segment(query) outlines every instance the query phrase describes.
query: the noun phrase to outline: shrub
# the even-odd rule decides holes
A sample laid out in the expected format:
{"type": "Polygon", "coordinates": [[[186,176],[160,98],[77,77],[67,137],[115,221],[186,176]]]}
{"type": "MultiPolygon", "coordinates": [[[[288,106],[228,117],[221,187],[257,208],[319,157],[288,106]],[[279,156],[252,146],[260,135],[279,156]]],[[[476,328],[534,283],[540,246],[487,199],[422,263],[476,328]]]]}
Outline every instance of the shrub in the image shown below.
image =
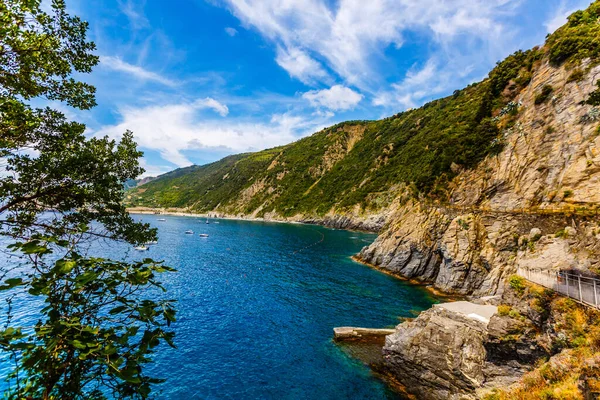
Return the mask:
{"type": "Polygon", "coordinates": [[[555,237],[558,238],[567,238],[568,236],[566,229],[561,229],[555,233],[555,237]]]}
{"type": "Polygon", "coordinates": [[[600,53],[600,47],[597,43],[597,39],[600,34],[600,26],[597,22],[600,15],[600,3],[596,2],[584,11],[577,11],[569,17],[569,23],[558,30],[548,37],[547,44],[549,51],[549,58],[552,63],[556,65],[562,64],[566,61],[576,63],[586,58],[591,58],[592,62],[596,62],[600,53]]]}
{"type": "Polygon", "coordinates": [[[517,294],[522,295],[524,292],[526,288],[525,279],[517,275],[512,275],[509,280],[509,283],[511,287],[517,294]]]}
{"type": "Polygon", "coordinates": [[[595,106],[600,106],[600,80],[598,80],[597,83],[598,89],[590,93],[589,97],[585,102],[584,100],[584,104],[595,106]]]}
{"type": "Polygon", "coordinates": [[[576,82],[578,82],[582,80],[585,76],[585,74],[583,70],[578,68],[574,70],[573,70],[569,76],[567,80],[567,83],[576,82]]]}
{"type": "Polygon", "coordinates": [[[511,311],[511,307],[508,305],[502,305],[498,306],[498,315],[503,316],[508,316],[511,311]]]}
{"type": "Polygon", "coordinates": [[[534,101],[536,105],[539,105],[547,101],[551,94],[553,93],[554,89],[551,85],[544,85],[540,93],[535,97],[535,101],[534,101]]]}

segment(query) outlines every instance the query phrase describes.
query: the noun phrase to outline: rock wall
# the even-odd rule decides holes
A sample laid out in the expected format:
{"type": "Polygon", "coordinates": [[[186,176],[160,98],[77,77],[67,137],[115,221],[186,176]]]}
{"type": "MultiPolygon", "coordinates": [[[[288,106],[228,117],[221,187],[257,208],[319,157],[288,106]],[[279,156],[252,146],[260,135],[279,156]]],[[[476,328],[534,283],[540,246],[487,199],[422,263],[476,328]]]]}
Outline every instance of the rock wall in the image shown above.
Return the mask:
{"type": "Polygon", "coordinates": [[[384,361],[388,370],[401,381],[407,391],[421,399],[454,399],[471,398],[469,394],[474,393],[485,381],[484,368],[486,357],[484,342],[487,336],[487,322],[472,318],[464,314],[448,310],[440,306],[435,307],[422,313],[416,320],[398,325],[395,333],[386,337],[386,342],[383,349],[384,361]]]}
{"type": "Polygon", "coordinates": [[[581,103],[595,88],[600,75],[600,66],[592,67],[580,82],[569,82],[570,71],[564,67],[558,69],[546,64],[539,67],[528,87],[519,94],[520,112],[516,121],[505,121],[506,116],[498,117],[504,133],[505,148],[499,155],[487,158],[475,169],[461,172],[450,186],[449,204],[443,206],[411,201],[396,207],[378,241],[363,250],[357,258],[405,277],[428,283],[445,292],[479,296],[503,293],[506,277],[514,273],[519,265],[533,265],[550,269],[571,268],[587,270],[600,268],[599,245],[600,235],[600,140],[597,110],[581,103]],[[544,85],[551,85],[554,89],[552,98],[544,104],[535,104],[536,96],[544,85]]]}

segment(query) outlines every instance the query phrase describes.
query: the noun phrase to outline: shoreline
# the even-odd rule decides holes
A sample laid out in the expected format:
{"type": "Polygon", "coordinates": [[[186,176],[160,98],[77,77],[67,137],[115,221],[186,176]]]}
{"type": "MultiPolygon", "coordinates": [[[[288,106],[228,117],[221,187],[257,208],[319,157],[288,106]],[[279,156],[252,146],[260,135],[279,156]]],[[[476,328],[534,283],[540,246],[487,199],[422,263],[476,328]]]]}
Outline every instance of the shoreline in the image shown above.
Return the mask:
{"type": "Polygon", "coordinates": [[[250,217],[234,216],[222,214],[217,215],[209,213],[197,213],[178,211],[159,211],[158,213],[154,210],[149,209],[143,210],[132,208],[127,210],[128,214],[149,215],[155,215],[160,216],[164,215],[171,216],[187,217],[204,218],[217,219],[238,221],[259,222],[289,224],[308,225],[318,225],[316,224],[311,224],[306,222],[285,220],[267,219],[260,217],[250,217]]]}
{"type": "Polygon", "coordinates": [[[133,207],[126,209],[129,214],[154,215],[165,215],[186,217],[207,218],[228,220],[256,222],[270,223],[291,224],[313,226],[321,226],[328,229],[349,231],[350,232],[359,232],[379,235],[380,231],[376,230],[343,228],[333,226],[327,223],[328,219],[324,218],[321,220],[310,219],[303,220],[285,219],[281,219],[258,217],[251,217],[235,215],[223,214],[214,212],[204,213],[195,213],[187,211],[183,211],[133,207]]]}
{"type": "Polygon", "coordinates": [[[466,299],[468,297],[464,296],[442,292],[431,285],[421,281],[414,279],[405,277],[401,275],[389,270],[375,265],[367,262],[358,257],[358,255],[351,256],[352,260],[358,263],[366,266],[382,273],[400,280],[411,284],[411,285],[420,287],[424,289],[436,297],[441,300],[448,301],[457,301],[466,299]]]}

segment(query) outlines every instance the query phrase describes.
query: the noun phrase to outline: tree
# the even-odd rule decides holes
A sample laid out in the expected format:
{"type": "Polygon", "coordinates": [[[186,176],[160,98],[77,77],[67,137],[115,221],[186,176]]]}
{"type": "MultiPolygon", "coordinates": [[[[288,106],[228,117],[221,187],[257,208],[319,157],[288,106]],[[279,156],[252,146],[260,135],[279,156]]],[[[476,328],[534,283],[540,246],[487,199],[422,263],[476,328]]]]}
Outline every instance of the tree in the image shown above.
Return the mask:
{"type": "Polygon", "coordinates": [[[122,204],[124,183],[142,174],[138,161],[140,155],[130,131],[118,142],[105,138],[85,138],[85,125],[67,120],[64,114],[51,108],[33,108],[30,103],[33,99],[44,99],[82,110],[95,106],[95,88],[73,78],[72,73],[89,73],[99,60],[93,53],[95,45],[86,38],[88,24],[67,13],[64,0],[52,0],[51,11],[44,12],[39,0],[1,0],[0,5],[0,157],[2,161],[0,180],[0,234],[13,240],[8,250],[17,257],[0,265],[1,293],[9,306],[0,334],[0,349],[11,354],[14,364],[9,398],[86,398],[123,397],[146,398],[155,380],[143,374],[143,365],[150,362],[153,349],[164,341],[172,345],[172,333],[168,328],[176,313],[170,300],[150,300],[158,297],[153,289],[162,289],[157,276],[172,269],[151,260],[133,263],[83,256],[80,248],[82,241],[97,237],[137,244],[156,239],[156,232],[147,225],[134,222],[122,204]],[[33,297],[44,304],[39,310],[39,320],[34,327],[19,327],[19,321],[14,319],[14,299],[17,295],[33,297]]]}

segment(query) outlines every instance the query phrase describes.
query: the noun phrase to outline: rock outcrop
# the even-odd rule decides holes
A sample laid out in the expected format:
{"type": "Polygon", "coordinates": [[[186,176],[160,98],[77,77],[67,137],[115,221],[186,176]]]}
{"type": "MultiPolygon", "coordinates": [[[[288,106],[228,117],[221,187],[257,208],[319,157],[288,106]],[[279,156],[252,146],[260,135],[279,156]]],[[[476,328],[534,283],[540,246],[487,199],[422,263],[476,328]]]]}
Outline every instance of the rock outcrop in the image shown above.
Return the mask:
{"type": "Polygon", "coordinates": [[[385,365],[394,376],[399,377],[402,384],[406,386],[408,392],[416,395],[420,399],[458,399],[467,398],[485,383],[484,367],[486,358],[486,350],[484,344],[487,337],[487,327],[492,314],[496,313],[496,307],[478,305],[466,302],[453,303],[438,305],[420,315],[416,320],[399,324],[395,333],[387,337],[383,351],[385,365]]]}

